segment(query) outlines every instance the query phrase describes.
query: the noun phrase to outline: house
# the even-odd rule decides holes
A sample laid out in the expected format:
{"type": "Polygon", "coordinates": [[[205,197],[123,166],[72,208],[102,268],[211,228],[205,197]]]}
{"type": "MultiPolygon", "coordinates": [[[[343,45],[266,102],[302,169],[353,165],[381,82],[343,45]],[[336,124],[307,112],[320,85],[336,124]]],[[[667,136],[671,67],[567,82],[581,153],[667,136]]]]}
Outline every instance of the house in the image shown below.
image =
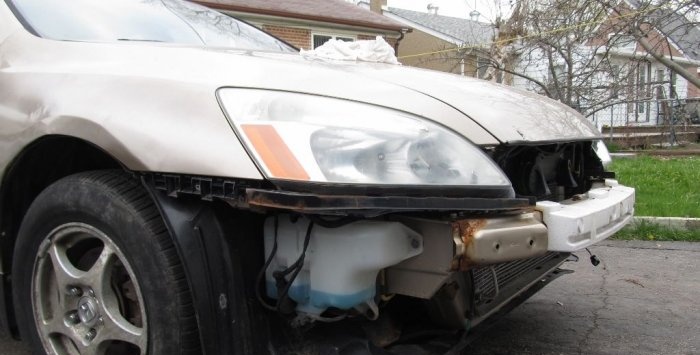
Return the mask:
{"type": "MultiPolygon", "coordinates": [[[[700,98],[700,89],[691,84],[686,80],[650,56],[640,44],[632,39],[624,40],[623,34],[623,40],[618,42],[610,52],[610,62],[616,67],[622,68],[627,67],[627,75],[624,81],[624,88],[620,88],[620,96],[629,102],[614,105],[597,113],[595,119],[601,123],[613,126],[628,125],[655,125],[668,123],[672,116],[684,115],[686,101],[700,98]]],[[[700,29],[683,16],[661,8],[650,14],[650,20],[658,26],[649,32],[647,39],[657,53],[672,59],[690,72],[697,73],[700,69],[700,29]]],[[[611,18],[602,28],[601,33],[588,44],[594,45],[615,35],[610,32],[615,29],[615,19],[611,18]]],[[[639,4],[633,0],[627,2],[630,11],[639,8],[639,4]]]]}
{"type": "MultiPolygon", "coordinates": [[[[572,84],[593,86],[600,94],[600,102],[590,98],[579,98],[576,102],[576,108],[588,115],[598,126],[652,125],[667,124],[671,118],[684,113],[687,101],[699,100],[700,90],[658,61],[621,27],[618,13],[612,10],[597,28],[594,34],[577,45],[576,55],[595,58],[595,61],[585,61],[587,68],[574,68],[583,72],[590,67],[599,66],[608,68],[596,74],[593,80],[583,84],[572,84]]],[[[656,28],[646,28],[650,31],[646,37],[656,53],[679,64],[692,73],[697,73],[700,66],[700,29],[682,16],[660,8],[647,16],[656,28]],[[652,21],[663,16],[663,21],[652,21]]],[[[520,56],[516,69],[523,77],[515,77],[513,85],[527,90],[541,91],[535,81],[551,83],[560,75],[566,76],[564,59],[560,58],[561,68],[557,65],[557,59],[548,61],[542,53],[530,51],[526,57],[520,56]]],[[[621,3],[617,10],[624,14],[630,14],[640,7],[632,0],[621,3]]]]}
{"type": "Polygon", "coordinates": [[[231,15],[252,24],[298,48],[309,50],[318,47],[330,39],[336,39],[347,41],[374,39],[378,36],[384,37],[396,50],[404,33],[410,30],[410,27],[342,0],[286,0],[282,1],[260,0],[196,0],[197,3],[231,15]]]}
{"type": "Polygon", "coordinates": [[[475,77],[483,78],[486,73],[488,61],[485,56],[480,55],[484,49],[488,50],[488,47],[494,36],[494,29],[490,24],[468,19],[439,15],[437,6],[430,6],[430,12],[426,13],[396,8],[385,8],[382,14],[388,18],[413,28],[412,32],[406,34],[397,55],[404,65],[412,66],[475,77]]]}

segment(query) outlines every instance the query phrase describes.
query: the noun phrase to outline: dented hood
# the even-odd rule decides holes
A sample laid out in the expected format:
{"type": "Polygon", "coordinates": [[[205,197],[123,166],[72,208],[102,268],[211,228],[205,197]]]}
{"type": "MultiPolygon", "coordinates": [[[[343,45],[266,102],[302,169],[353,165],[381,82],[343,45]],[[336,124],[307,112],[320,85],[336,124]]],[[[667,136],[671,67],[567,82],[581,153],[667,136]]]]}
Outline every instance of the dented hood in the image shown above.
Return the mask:
{"type": "Polygon", "coordinates": [[[600,137],[600,133],[592,123],[578,112],[559,102],[541,95],[507,86],[473,78],[415,68],[381,65],[370,66],[364,65],[351,69],[357,74],[380,80],[387,81],[425,94],[455,108],[485,129],[501,142],[515,143],[520,142],[563,141],[588,139],[600,137]]]}
{"type": "MultiPolygon", "coordinates": [[[[428,107],[422,107],[419,114],[455,129],[456,123],[431,107],[446,106],[461,114],[461,120],[468,120],[479,126],[460,130],[465,135],[479,144],[485,144],[484,134],[489,134],[491,138],[503,143],[559,142],[563,141],[588,140],[600,137],[600,132],[591,122],[576,111],[561,103],[541,95],[507,86],[473,78],[417,68],[386,64],[336,61],[319,59],[306,59],[300,56],[268,54],[258,54],[261,58],[285,61],[284,68],[301,66],[276,78],[278,83],[268,84],[270,89],[283,85],[288,90],[293,88],[280,83],[292,78],[295,88],[292,90],[364,101],[408,111],[417,104],[411,96],[421,94],[434,102],[428,107]],[[358,96],[357,87],[365,93],[358,96]],[[413,93],[407,97],[406,92],[413,93]]],[[[279,66],[274,63],[271,68],[279,66]]]]}

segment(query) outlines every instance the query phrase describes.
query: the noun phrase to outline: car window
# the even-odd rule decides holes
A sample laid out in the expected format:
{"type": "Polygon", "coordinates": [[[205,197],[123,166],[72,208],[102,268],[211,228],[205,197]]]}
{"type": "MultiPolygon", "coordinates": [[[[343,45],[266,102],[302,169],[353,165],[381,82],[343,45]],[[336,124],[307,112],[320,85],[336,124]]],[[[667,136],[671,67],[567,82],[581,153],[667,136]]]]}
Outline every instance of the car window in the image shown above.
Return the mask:
{"type": "Polygon", "coordinates": [[[92,42],[141,41],[160,42],[256,50],[295,51],[292,47],[254,27],[231,17],[198,5],[183,0],[9,0],[28,28],[37,35],[49,39],[92,42]]]}

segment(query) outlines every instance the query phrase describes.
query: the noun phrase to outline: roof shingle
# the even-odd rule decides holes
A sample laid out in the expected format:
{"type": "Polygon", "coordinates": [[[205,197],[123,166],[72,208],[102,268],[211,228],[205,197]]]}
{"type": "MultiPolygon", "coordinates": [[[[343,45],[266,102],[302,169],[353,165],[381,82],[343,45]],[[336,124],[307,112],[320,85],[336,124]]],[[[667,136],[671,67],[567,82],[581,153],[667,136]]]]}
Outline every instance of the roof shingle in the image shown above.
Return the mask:
{"type": "Polygon", "coordinates": [[[396,8],[389,8],[389,12],[408,21],[435,31],[452,38],[459,43],[472,45],[489,43],[494,35],[492,26],[487,23],[478,22],[467,19],[426,13],[396,8]]]}

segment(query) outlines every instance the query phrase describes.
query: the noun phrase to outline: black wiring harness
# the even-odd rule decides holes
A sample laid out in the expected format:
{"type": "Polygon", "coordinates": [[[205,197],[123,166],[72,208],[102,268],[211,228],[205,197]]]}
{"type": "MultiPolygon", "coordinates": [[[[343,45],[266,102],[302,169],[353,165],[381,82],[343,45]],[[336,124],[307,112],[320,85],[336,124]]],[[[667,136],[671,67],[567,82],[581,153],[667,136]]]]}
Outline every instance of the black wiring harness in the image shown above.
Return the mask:
{"type": "Polygon", "coordinates": [[[256,279],[256,296],[258,300],[266,309],[279,312],[283,314],[289,314],[293,313],[297,303],[289,297],[289,290],[303,268],[304,262],[310,241],[311,234],[314,226],[314,222],[310,221],[306,231],[302,252],[295,262],[284,270],[274,271],[273,276],[278,295],[276,304],[274,306],[267,303],[264,299],[261,293],[261,289],[266,272],[277,252],[278,246],[279,217],[276,216],[274,223],[274,241],[272,249],[263,267],[259,272],[256,279]],[[290,275],[288,280],[287,275],[290,275]]]}

